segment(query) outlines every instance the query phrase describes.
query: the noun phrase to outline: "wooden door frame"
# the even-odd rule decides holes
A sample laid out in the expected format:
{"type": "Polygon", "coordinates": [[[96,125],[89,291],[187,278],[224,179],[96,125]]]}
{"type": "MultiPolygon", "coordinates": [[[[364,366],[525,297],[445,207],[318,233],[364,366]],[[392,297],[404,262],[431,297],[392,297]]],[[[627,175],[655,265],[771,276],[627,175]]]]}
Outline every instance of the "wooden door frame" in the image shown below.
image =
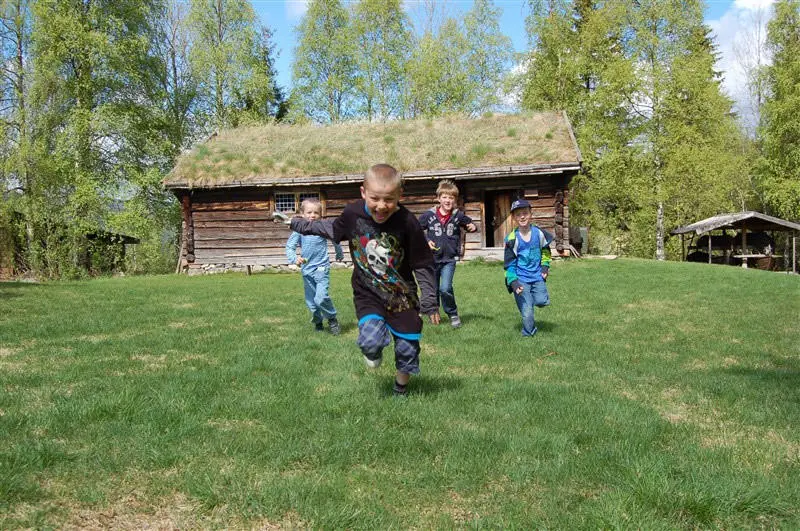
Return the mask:
{"type": "MultiPolygon", "coordinates": [[[[504,247],[501,240],[499,244],[496,240],[493,247],[488,247],[487,243],[487,239],[489,219],[486,213],[487,197],[487,193],[492,193],[493,195],[499,192],[511,192],[512,196],[514,192],[518,193],[520,189],[519,186],[492,186],[482,188],[481,193],[481,212],[483,221],[482,234],[482,248],[488,248],[495,249],[504,247]]],[[[514,201],[513,197],[509,197],[510,201],[509,206],[514,201]]],[[[494,233],[494,227],[491,228],[493,235],[494,233]]]]}

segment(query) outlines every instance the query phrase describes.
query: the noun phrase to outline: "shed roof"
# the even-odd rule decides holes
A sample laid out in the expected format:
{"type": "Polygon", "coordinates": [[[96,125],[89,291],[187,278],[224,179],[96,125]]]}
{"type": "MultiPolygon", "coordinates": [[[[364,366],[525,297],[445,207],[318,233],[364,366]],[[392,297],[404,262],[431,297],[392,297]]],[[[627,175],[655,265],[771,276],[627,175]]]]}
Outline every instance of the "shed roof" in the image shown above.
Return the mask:
{"type": "Polygon", "coordinates": [[[390,163],[401,171],[406,179],[438,177],[473,178],[521,173],[556,173],[579,171],[582,159],[566,113],[549,112],[485,116],[477,119],[450,116],[433,120],[400,120],[382,123],[348,122],[329,125],[285,125],[279,124],[223,130],[179,158],[174,169],[163,182],[167,188],[222,188],[246,186],[309,185],[360,181],[367,167],[379,162],[390,163]]]}
{"type": "Polygon", "coordinates": [[[784,220],[754,211],[744,211],[735,213],[720,214],[671,231],[672,235],[683,234],[693,232],[699,235],[713,230],[722,229],[740,229],[744,227],[751,231],[800,231],[800,224],[784,220]]]}

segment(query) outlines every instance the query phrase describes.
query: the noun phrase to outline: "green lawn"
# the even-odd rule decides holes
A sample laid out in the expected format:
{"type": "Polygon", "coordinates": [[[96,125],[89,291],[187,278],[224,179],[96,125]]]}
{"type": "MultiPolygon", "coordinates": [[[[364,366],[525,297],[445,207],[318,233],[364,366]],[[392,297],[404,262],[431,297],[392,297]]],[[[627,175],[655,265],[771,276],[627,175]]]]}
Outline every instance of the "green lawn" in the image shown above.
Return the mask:
{"type": "Polygon", "coordinates": [[[534,339],[519,338],[519,316],[497,265],[471,264],[457,268],[456,291],[464,328],[425,326],[421,376],[411,380],[409,398],[392,398],[393,363],[370,372],[355,345],[356,331],[347,271],[334,271],[331,290],[345,331],[339,338],[311,331],[299,275],[123,278],[41,285],[0,283],[0,527],[170,527],[461,528],[800,528],[800,277],[731,267],[629,260],[555,262],[549,284],[553,305],[536,312],[540,332],[534,339]]]}

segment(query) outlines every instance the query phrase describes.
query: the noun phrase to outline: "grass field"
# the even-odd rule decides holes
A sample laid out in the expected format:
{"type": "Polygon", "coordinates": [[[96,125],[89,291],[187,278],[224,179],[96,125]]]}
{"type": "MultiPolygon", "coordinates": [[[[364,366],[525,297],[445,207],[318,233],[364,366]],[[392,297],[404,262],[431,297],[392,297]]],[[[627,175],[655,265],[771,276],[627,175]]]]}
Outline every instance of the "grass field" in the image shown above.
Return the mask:
{"type": "Polygon", "coordinates": [[[472,264],[458,267],[455,282],[464,328],[425,326],[421,376],[412,380],[408,398],[392,398],[393,363],[370,372],[358,354],[348,271],[334,271],[331,290],[345,331],[338,337],[311,331],[299,275],[276,274],[108,279],[39,285],[0,283],[0,528],[284,527],[351,528],[800,528],[800,277],[732,267],[620,260],[556,262],[548,284],[553,305],[536,312],[540,333],[533,340],[519,337],[519,317],[498,265],[472,264]]]}

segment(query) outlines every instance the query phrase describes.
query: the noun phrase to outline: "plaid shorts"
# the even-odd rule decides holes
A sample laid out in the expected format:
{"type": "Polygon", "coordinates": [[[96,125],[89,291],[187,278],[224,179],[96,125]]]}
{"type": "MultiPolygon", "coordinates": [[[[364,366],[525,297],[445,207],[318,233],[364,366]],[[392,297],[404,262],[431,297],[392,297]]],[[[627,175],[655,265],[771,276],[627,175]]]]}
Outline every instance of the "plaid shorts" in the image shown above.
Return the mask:
{"type": "Polygon", "coordinates": [[[419,340],[405,338],[395,334],[387,324],[381,319],[368,319],[359,323],[359,333],[357,344],[363,353],[374,355],[380,352],[389,345],[393,335],[395,342],[395,364],[396,370],[402,373],[413,374],[419,374],[419,359],[420,345],[419,340]]]}

